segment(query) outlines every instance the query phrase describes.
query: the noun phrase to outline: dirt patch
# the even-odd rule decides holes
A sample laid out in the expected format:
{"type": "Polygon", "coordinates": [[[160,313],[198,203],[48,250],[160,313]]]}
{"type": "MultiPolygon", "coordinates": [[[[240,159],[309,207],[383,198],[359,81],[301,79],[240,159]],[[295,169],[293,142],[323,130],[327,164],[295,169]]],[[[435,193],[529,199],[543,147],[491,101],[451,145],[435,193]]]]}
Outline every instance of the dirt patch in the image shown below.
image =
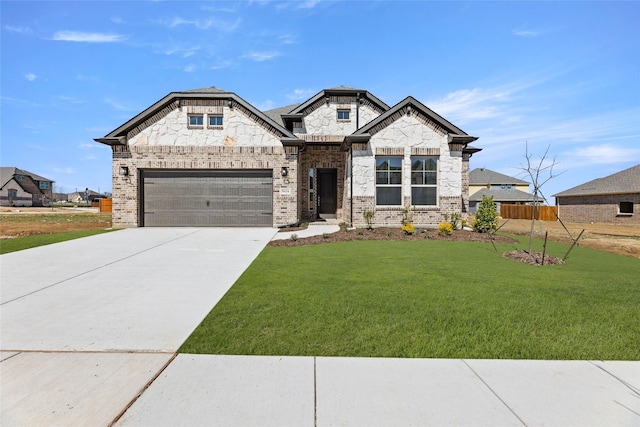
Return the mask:
{"type": "MultiPolygon", "coordinates": [[[[429,229],[419,229],[417,233],[413,234],[406,234],[400,228],[382,227],[383,228],[347,230],[343,228],[338,232],[302,238],[297,238],[292,235],[292,238],[272,241],[267,246],[299,246],[350,241],[375,240],[437,240],[460,241],[472,241],[490,243],[488,234],[476,233],[471,231],[455,230],[451,236],[443,236],[439,234],[437,230],[429,229]]],[[[497,243],[512,243],[517,242],[512,238],[507,236],[497,235],[492,238],[497,243]]]]}
{"type": "MultiPolygon", "coordinates": [[[[547,239],[567,243],[572,243],[571,237],[577,238],[581,231],[585,230],[579,241],[578,246],[624,255],[640,259],[640,226],[600,224],[565,223],[567,231],[559,221],[535,221],[534,226],[534,237],[544,239],[545,232],[549,234],[547,239]],[[571,233],[570,237],[567,229],[571,233]]],[[[520,235],[529,235],[531,228],[531,220],[501,220],[499,233],[510,233],[520,235]]]]}
{"type": "Polygon", "coordinates": [[[518,250],[514,251],[506,252],[502,255],[506,258],[519,262],[532,265],[538,265],[542,266],[553,265],[561,265],[566,263],[563,260],[551,255],[538,252],[530,252],[523,250],[518,250]]]}
{"type": "Polygon", "coordinates": [[[86,208],[81,209],[65,208],[1,208],[0,213],[0,238],[3,239],[33,235],[48,234],[77,231],[100,230],[111,228],[111,213],[98,213],[96,209],[86,208]]]}

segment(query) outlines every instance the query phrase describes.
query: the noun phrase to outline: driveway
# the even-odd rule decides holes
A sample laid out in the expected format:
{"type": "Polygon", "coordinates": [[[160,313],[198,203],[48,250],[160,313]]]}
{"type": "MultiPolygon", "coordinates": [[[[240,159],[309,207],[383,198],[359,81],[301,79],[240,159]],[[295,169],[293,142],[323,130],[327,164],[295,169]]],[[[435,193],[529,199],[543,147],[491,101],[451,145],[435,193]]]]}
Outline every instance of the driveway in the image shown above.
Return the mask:
{"type": "Polygon", "coordinates": [[[3,255],[0,259],[1,269],[0,343],[2,350],[93,351],[140,351],[175,352],[275,234],[274,229],[186,228],[138,228],[124,230],[3,255]]]}

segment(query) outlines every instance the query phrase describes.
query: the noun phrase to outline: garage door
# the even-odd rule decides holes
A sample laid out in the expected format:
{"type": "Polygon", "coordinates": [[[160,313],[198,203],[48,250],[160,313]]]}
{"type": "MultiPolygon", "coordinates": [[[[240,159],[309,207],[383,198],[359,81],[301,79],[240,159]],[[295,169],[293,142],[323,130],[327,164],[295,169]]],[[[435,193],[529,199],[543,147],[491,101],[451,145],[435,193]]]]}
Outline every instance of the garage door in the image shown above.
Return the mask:
{"type": "Polygon", "coordinates": [[[237,171],[142,171],[142,186],[143,226],[273,226],[273,213],[272,170],[239,170],[237,171]]]}

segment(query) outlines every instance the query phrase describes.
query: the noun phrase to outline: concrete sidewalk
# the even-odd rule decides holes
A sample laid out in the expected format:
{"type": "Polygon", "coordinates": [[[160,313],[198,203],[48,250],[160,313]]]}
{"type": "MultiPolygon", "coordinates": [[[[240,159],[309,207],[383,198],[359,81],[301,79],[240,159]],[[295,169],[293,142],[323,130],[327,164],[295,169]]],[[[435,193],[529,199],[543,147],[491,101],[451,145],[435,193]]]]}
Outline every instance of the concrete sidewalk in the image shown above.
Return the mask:
{"type": "MultiPolygon", "coordinates": [[[[117,425],[160,426],[268,426],[324,426],[487,425],[640,426],[640,362],[399,359],[256,356],[174,355],[177,349],[276,233],[274,229],[147,229],[124,230],[1,256],[0,381],[1,425],[107,426],[117,420],[117,425]]],[[[309,227],[307,233],[333,232],[325,225],[309,227]]]]}

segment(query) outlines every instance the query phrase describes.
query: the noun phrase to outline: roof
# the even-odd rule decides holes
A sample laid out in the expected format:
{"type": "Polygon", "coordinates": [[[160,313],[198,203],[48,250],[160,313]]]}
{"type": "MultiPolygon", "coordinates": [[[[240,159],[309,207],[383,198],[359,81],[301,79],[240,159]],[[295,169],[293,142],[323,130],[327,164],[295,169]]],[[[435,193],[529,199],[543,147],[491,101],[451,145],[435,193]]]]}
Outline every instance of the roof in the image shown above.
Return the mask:
{"type": "Polygon", "coordinates": [[[467,137],[468,141],[464,142],[472,142],[478,138],[470,136],[465,132],[445,119],[441,116],[418,101],[414,97],[409,96],[378,117],[356,131],[353,135],[360,135],[368,133],[373,128],[394,114],[410,106],[421,112],[443,128],[449,133],[455,136],[467,137]]]}
{"type": "Polygon", "coordinates": [[[529,185],[529,183],[525,181],[483,168],[477,168],[470,171],[469,176],[469,185],[502,184],[529,185]]]}
{"type": "Polygon", "coordinates": [[[34,181],[43,181],[54,182],[53,180],[46,178],[25,170],[14,167],[0,167],[0,186],[3,186],[17,174],[31,177],[34,181]]]}
{"type": "Polygon", "coordinates": [[[592,195],[613,194],[640,193],[640,164],[614,174],[587,182],[583,184],[553,195],[557,197],[592,195]]]}
{"type": "Polygon", "coordinates": [[[269,110],[263,111],[263,113],[279,124],[284,125],[282,118],[282,115],[288,114],[300,105],[299,103],[294,104],[269,110]]]}
{"type": "Polygon", "coordinates": [[[383,111],[387,111],[390,107],[385,103],[367,91],[362,89],[358,89],[345,86],[340,86],[328,89],[324,89],[303,103],[298,105],[297,107],[290,111],[290,114],[302,114],[305,109],[315,104],[319,100],[334,95],[334,96],[347,95],[358,95],[367,100],[383,111]]]}
{"type": "MultiPolygon", "coordinates": [[[[517,189],[495,190],[484,188],[469,196],[469,201],[480,202],[483,196],[492,197],[495,202],[502,202],[506,203],[515,202],[534,202],[534,195],[517,189]]],[[[544,202],[544,199],[540,199],[539,202],[544,202]]]]}
{"type": "Polygon", "coordinates": [[[212,86],[207,88],[194,89],[170,93],[149,107],[106,135],[104,138],[95,138],[96,141],[108,145],[122,145],[126,144],[126,136],[128,132],[143,123],[164,108],[175,102],[179,102],[182,98],[189,99],[220,99],[239,104],[253,114],[260,120],[276,129],[282,136],[282,140],[296,141],[297,139],[294,134],[283,126],[281,121],[276,121],[259,110],[233,92],[229,92],[212,86]]]}

